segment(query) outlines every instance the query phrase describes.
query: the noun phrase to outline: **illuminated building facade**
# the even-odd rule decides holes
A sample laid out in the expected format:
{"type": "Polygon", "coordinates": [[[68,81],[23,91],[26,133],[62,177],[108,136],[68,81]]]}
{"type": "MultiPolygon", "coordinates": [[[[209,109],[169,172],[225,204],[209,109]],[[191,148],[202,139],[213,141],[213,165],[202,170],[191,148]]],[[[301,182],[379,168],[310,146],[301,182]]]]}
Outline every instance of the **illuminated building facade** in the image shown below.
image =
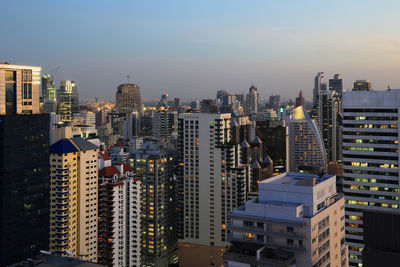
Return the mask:
{"type": "Polygon", "coordinates": [[[116,96],[116,103],[115,107],[118,112],[122,113],[126,113],[134,111],[141,112],[141,97],[140,88],[138,85],[131,83],[127,83],[129,84],[122,84],[118,86],[116,96]]]}
{"type": "Polygon", "coordinates": [[[110,156],[104,151],[99,151],[99,220],[98,233],[99,237],[98,250],[98,262],[107,266],[123,267],[134,266],[141,266],[140,244],[141,230],[141,181],[133,171],[133,169],[125,164],[112,165],[110,156]]]}
{"type": "Polygon", "coordinates": [[[171,150],[158,143],[147,142],[142,144],[141,148],[132,151],[129,160],[129,164],[142,180],[142,188],[141,249],[142,262],[141,266],[165,266],[178,263],[178,257],[175,200],[174,166],[175,164],[174,158],[171,150]]]}
{"type": "Polygon", "coordinates": [[[72,119],[72,114],[77,113],[79,113],[80,110],[79,105],[79,97],[77,87],[75,82],[73,81],[67,80],[65,81],[61,81],[61,84],[59,90],[59,100],[58,107],[61,121],[64,122],[70,122],[72,119]]]}
{"type": "Polygon", "coordinates": [[[82,259],[90,261],[97,262],[98,236],[97,230],[98,222],[98,147],[87,141],[81,138],[72,138],[70,139],[62,139],[50,146],[50,251],[56,255],[65,256],[69,256],[67,251],[82,259]]]}
{"type": "Polygon", "coordinates": [[[303,171],[313,173],[325,172],[327,165],[324,143],[317,125],[314,120],[311,119],[302,106],[299,106],[293,110],[293,112],[288,122],[289,124],[289,170],[295,172],[299,172],[303,171]]]}
{"type": "Polygon", "coordinates": [[[364,247],[363,240],[363,211],[399,212],[399,132],[398,128],[399,124],[400,89],[383,91],[351,91],[343,93],[343,189],[346,201],[346,240],[349,246],[349,261],[351,266],[360,266],[364,247]]]}
{"type": "Polygon", "coordinates": [[[0,64],[0,115],[30,114],[36,114],[40,113],[39,97],[40,75],[41,67],[5,64],[0,64]]]}

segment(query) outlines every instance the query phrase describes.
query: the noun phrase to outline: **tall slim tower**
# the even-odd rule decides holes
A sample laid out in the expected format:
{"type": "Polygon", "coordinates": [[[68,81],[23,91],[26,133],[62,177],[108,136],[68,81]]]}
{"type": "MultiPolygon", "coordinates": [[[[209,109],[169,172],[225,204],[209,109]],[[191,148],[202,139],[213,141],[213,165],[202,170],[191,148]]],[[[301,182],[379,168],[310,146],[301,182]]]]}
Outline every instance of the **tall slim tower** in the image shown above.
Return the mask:
{"type": "Polygon", "coordinates": [[[141,98],[140,87],[137,85],[132,83],[128,83],[126,84],[122,84],[118,86],[116,96],[116,108],[118,112],[122,113],[126,113],[134,111],[141,112],[141,98]]]}
{"type": "Polygon", "coordinates": [[[247,114],[251,115],[252,114],[256,114],[258,111],[258,94],[257,89],[253,84],[249,89],[249,93],[248,93],[246,102],[247,106],[247,114]]]}
{"type": "Polygon", "coordinates": [[[326,171],[327,163],[324,143],[318,127],[314,120],[311,119],[302,106],[301,106],[294,109],[289,121],[289,170],[294,172],[305,171],[317,174],[326,171]]]}
{"type": "Polygon", "coordinates": [[[97,228],[98,212],[98,147],[88,141],[81,138],[73,138],[71,139],[62,139],[50,146],[50,250],[50,251],[61,256],[68,256],[67,250],[76,256],[89,261],[97,262],[98,236],[97,228]]]}
{"type": "Polygon", "coordinates": [[[305,99],[303,95],[302,91],[301,89],[299,95],[296,99],[296,107],[301,106],[305,106],[305,99]]]}
{"type": "Polygon", "coordinates": [[[359,266],[362,262],[363,238],[363,211],[399,212],[399,138],[399,131],[398,127],[400,106],[400,89],[383,91],[348,91],[343,93],[343,177],[344,191],[346,203],[345,217],[346,223],[346,239],[349,246],[349,261],[351,266],[359,266]]]}
{"type": "Polygon", "coordinates": [[[173,155],[171,150],[158,143],[147,142],[139,149],[132,151],[129,161],[129,163],[136,171],[138,175],[142,177],[142,196],[141,253],[141,266],[166,266],[178,263],[178,256],[175,201],[174,166],[175,164],[173,155]]]}
{"type": "Polygon", "coordinates": [[[179,248],[181,266],[190,266],[190,262],[198,262],[199,266],[209,266],[213,264],[217,265],[221,264],[221,251],[226,247],[228,234],[227,230],[228,216],[230,211],[244,203],[246,196],[246,184],[249,178],[246,166],[240,164],[240,144],[232,144],[231,139],[231,117],[230,113],[222,114],[200,113],[184,113],[179,115],[178,131],[179,151],[179,165],[178,177],[179,188],[178,195],[179,201],[180,241],[179,248]]]}
{"type": "Polygon", "coordinates": [[[61,119],[61,121],[65,122],[69,122],[72,121],[72,114],[77,113],[79,113],[79,98],[77,88],[75,81],[67,80],[61,82],[59,90],[59,101],[58,106],[59,112],[61,119]]]}
{"type": "Polygon", "coordinates": [[[314,80],[313,98],[313,104],[314,106],[318,98],[319,93],[321,92],[322,86],[321,82],[323,77],[323,72],[318,72],[314,80]]]}
{"type": "Polygon", "coordinates": [[[328,162],[340,162],[342,157],[341,152],[341,134],[342,136],[341,127],[341,95],[334,90],[330,91],[325,90],[320,92],[319,96],[318,107],[318,114],[317,121],[322,138],[324,142],[328,162]]]}

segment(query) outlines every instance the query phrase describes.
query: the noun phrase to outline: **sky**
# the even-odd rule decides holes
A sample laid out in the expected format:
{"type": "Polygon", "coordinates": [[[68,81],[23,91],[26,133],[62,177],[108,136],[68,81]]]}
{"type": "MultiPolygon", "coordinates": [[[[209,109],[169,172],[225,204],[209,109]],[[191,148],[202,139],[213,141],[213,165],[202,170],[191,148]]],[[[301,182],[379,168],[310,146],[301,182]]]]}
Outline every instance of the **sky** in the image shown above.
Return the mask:
{"type": "Polygon", "coordinates": [[[272,94],[279,94],[284,98],[294,99],[301,89],[307,98],[311,99],[314,77],[319,70],[324,72],[326,81],[336,73],[343,74],[344,87],[350,89],[355,79],[370,79],[373,89],[400,88],[400,15],[400,1],[340,0],[331,1],[297,0],[188,0],[184,1],[132,0],[71,0],[65,1],[43,0],[16,0],[3,2],[0,9],[0,60],[15,64],[41,66],[43,72],[54,73],[57,87],[60,80],[75,79],[81,97],[96,97],[114,99],[117,86],[127,81],[126,75],[130,75],[130,81],[140,85],[143,98],[148,99],[158,98],[166,87],[171,98],[179,97],[184,100],[214,97],[218,89],[225,89],[234,93],[246,92],[252,83],[257,87],[261,97],[267,97],[272,94]]]}

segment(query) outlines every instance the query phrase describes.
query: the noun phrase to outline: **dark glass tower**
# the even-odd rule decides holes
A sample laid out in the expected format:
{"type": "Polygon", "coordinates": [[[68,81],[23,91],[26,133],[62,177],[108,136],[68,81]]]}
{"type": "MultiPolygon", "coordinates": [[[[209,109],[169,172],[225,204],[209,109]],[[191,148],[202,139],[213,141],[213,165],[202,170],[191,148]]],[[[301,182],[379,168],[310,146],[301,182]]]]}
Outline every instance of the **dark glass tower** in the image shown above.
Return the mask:
{"type": "Polygon", "coordinates": [[[49,114],[38,114],[36,115],[0,115],[0,237],[0,266],[14,263],[38,254],[40,250],[48,250],[49,238],[49,114]]]}

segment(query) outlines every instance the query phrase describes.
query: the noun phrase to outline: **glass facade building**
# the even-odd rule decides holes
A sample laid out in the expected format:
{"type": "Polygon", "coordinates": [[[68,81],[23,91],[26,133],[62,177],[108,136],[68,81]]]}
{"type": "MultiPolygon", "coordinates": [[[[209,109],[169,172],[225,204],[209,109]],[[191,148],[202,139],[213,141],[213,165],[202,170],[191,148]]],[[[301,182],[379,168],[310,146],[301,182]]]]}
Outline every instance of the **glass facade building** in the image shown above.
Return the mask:
{"type": "Polygon", "coordinates": [[[48,250],[49,225],[49,114],[38,115],[0,115],[0,236],[0,265],[4,266],[37,255],[40,250],[48,250]]]}

